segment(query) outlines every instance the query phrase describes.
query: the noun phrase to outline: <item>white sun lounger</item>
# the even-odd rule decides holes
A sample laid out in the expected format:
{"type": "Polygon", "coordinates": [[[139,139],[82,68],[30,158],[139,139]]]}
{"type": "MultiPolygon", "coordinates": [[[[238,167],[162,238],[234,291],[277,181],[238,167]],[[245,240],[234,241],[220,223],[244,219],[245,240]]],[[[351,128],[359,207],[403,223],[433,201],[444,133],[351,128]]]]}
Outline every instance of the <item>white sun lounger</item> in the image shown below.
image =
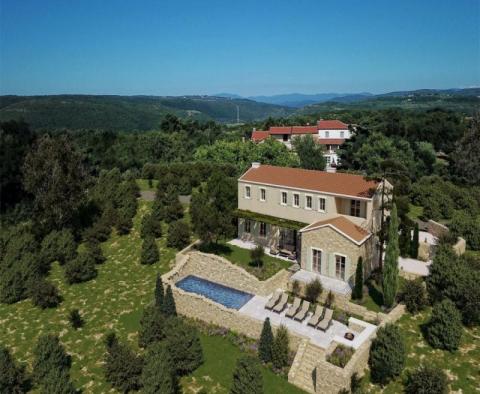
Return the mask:
{"type": "Polygon", "coordinates": [[[324,312],[324,307],[320,305],[317,305],[314,313],[310,319],[308,320],[307,324],[314,327],[318,324],[324,312]]]}
{"type": "Polygon", "coordinates": [[[303,321],[305,318],[309,310],[310,304],[311,303],[307,301],[303,301],[302,305],[300,309],[294,317],[294,320],[303,321]]]}
{"type": "Polygon", "coordinates": [[[287,311],[285,315],[287,317],[293,318],[293,317],[297,312],[300,307],[301,301],[301,299],[297,297],[296,296],[293,303],[287,311]]]}
{"type": "Polygon", "coordinates": [[[326,331],[330,325],[332,320],[333,314],[333,310],[326,308],[325,314],[322,320],[322,321],[319,322],[316,328],[321,330],[326,331]]]}
{"type": "Polygon", "coordinates": [[[283,311],[287,304],[288,299],[288,295],[286,293],[282,293],[281,299],[280,300],[275,306],[273,309],[274,312],[280,313],[283,311]]]}
{"type": "Polygon", "coordinates": [[[266,302],[265,308],[271,310],[276,305],[280,298],[282,294],[282,291],[278,290],[272,295],[272,296],[267,303],[266,302]]]}

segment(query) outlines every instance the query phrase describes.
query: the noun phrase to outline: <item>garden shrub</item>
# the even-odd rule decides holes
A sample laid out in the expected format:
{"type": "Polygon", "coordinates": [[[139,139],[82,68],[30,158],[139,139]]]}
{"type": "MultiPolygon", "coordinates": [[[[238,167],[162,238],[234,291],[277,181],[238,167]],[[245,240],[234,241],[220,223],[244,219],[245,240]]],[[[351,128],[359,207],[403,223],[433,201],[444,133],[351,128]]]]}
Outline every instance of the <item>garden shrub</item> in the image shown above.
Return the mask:
{"type": "Polygon", "coordinates": [[[305,298],[309,301],[313,303],[317,301],[321,294],[323,290],[323,286],[318,278],[306,284],[305,293],[305,298]]]}
{"type": "Polygon", "coordinates": [[[97,271],[95,267],[95,261],[91,255],[87,253],[80,253],[76,258],[70,261],[65,265],[65,269],[64,271],[66,279],[69,284],[79,283],[87,281],[96,277],[97,275],[97,271]]]}
{"type": "Polygon", "coordinates": [[[426,338],[432,347],[451,351],[456,350],[459,346],[463,330],[461,319],[461,315],[451,300],[446,299],[441,302],[434,305],[430,319],[426,326],[426,338]]]}
{"type": "Polygon", "coordinates": [[[412,372],[408,372],[404,386],[405,394],[446,394],[449,392],[448,387],[448,380],[446,374],[440,369],[429,366],[423,365],[412,372]]]}
{"type": "Polygon", "coordinates": [[[263,259],[265,254],[263,246],[259,245],[256,245],[255,248],[250,251],[251,265],[255,265],[259,268],[263,266],[263,259]]]}
{"type": "Polygon", "coordinates": [[[403,288],[402,295],[402,299],[405,304],[407,309],[410,313],[415,314],[425,308],[427,304],[426,290],[421,279],[417,279],[413,280],[409,280],[405,281],[403,288]]]}
{"type": "Polygon", "coordinates": [[[78,392],[73,384],[70,379],[70,375],[68,370],[50,370],[47,374],[43,380],[40,389],[40,394],[78,394],[78,392]]]}
{"type": "Polygon", "coordinates": [[[73,328],[76,329],[77,329],[83,326],[84,322],[82,318],[78,309],[74,309],[70,311],[69,316],[69,321],[73,328]]]}
{"type": "Polygon", "coordinates": [[[51,263],[57,260],[62,265],[76,257],[77,251],[77,245],[70,230],[62,230],[60,231],[52,231],[42,240],[41,247],[41,254],[46,263],[51,263]]]}
{"type": "Polygon", "coordinates": [[[151,235],[143,240],[142,245],[141,257],[140,262],[144,265],[150,265],[155,263],[159,261],[159,253],[157,245],[155,240],[151,235]]]}
{"type": "Polygon", "coordinates": [[[43,309],[55,307],[60,303],[62,299],[60,295],[56,286],[50,282],[40,277],[37,281],[32,281],[30,292],[31,299],[33,304],[43,309]]]}
{"type": "Polygon", "coordinates": [[[17,364],[8,349],[4,346],[0,346],[0,393],[25,393],[29,391],[31,385],[25,371],[25,367],[17,364]]]}
{"type": "Polygon", "coordinates": [[[145,363],[142,371],[141,380],[143,387],[142,393],[151,394],[155,394],[159,393],[164,394],[177,394],[179,391],[178,383],[172,358],[165,343],[161,342],[157,342],[149,346],[146,356],[145,363]]]}
{"type": "Polygon", "coordinates": [[[379,328],[377,332],[377,336],[373,341],[370,349],[369,362],[371,373],[372,381],[382,384],[386,384],[393,378],[399,375],[402,371],[405,365],[406,357],[406,349],[403,335],[400,329],[396,326],[392,324],[388,324],[383,327],[379,328]]]}
{"type": "Polygon", "coordinates": [[[257,359],[250,356],[243,356],[238,359],[233,374],[233,380],[232,387],[229,394],[263,394],[263,379],[257,359]]]}
{"type": "Polygon", "coordinates": [[[182,249],[187,246],[190,242],[191,233],[190,228],[187,222],[183,220],[177,220],[169,225],[167,239],[167,244],[169,247],[173,247],[178,249],[182,249]]]}
{"type": "Polygon", "coordinates": [[[345,346],[341,344],[338,344],[332,353],[327,357],[327,361],[333,364],[342,368],[344,368],[348,362],[351,358],[354,352],[354,349],[350,347],[345,346]]]}
{"type": "Polygon", "coordinates": [[[69,371],[71,364],[71,357],[66,352],[58,337],[51,334],[40,336],[33,351],[34,358],[33,367],[32,366],[34,379],[37,383],[41,383],[48,375],[52,371],[69,371]]]}

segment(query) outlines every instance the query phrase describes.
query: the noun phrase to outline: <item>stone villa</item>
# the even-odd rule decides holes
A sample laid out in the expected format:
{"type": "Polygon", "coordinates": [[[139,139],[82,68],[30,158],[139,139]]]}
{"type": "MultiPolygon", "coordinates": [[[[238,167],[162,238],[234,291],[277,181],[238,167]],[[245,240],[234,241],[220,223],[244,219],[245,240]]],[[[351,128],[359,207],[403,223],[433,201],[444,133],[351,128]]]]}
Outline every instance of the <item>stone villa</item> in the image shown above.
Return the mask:
{"type": "Polygon", "coordinates": [[[271,137],[285,144],[290,150],[292,147],[291,141],[295,138],[309,134],[312,135],[317,142],[325,147],[325,156],[327,163],[327,170],[333,170],[338,165],[339,161],[337,151],[344,142],[351,137],[352,133],[348,125],[338,120],[326,120],[320,119],[315,126],[271,126],[268,131],[253,130],[251,139],[252,141],[261,143],[267,138],[271,137]]]}
{"type": "MultiPolygon", "coordinates": [[[[349,293],[353,284],[358,258],[363,257],[366,277],[378,262],[378,241],[375,234],[380,225],[381,183],[366,180],[362,176],[343,173],[336,173],[254,164],[238,180],[238,236],[243,241],[259,244],[269,249],[271,253],[286,256],[299,262],[301,269],[298,273],[298,279],[312,280],[312,275],[320,278],[325,288],[344,294],[349,293]]],[[[392,189],[390,184],[385,186],[392,189]]]]}

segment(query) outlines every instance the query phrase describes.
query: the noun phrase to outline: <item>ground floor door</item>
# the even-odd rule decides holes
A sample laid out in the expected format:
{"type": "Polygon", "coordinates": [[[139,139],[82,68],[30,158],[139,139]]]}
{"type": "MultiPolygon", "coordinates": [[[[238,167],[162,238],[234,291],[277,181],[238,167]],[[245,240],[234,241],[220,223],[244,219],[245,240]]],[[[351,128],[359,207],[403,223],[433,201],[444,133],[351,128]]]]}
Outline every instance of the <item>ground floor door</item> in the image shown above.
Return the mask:
{"type": "Polygon", "coordinates": [[[283,249],[287,250],[291,252],[295,252],[296,250],[296,246],[297,234],[296,230],[284,229],[280,229],[279,245],[279,249],[283,249]]]}

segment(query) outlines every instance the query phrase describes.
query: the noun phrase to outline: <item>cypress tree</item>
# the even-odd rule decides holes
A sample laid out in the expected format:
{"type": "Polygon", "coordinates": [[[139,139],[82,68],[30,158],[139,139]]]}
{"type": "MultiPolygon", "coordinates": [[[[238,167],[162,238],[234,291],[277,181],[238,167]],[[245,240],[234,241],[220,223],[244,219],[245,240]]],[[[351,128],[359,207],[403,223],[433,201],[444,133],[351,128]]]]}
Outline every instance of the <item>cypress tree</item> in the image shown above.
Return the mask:
{"type": "Polygon", "coordinates": [[[143,392],[149,394],[154,394],[158,393],[167,394],[174,394],[178,392],[178,385],[172,358],[165,343],[161,342],[157,342],[149,346],[145,361],[145,365],[142,372],[142,376],[143,392]]]}
{"type": "Polygon", "coordinates": [[[363,259],[361,255],[358,259],[356,270],[355,279],[355,285],[352,294],[352,298],[355,299],[361,300],[363,297],[363,259]]]}
{"type": "Polygon", "coordinates": [[[166,290],[165,295],[161,309],[162,313],[166,316],[177,316],[176,306],[172,290],[170,285],[168,285],[166,290]]]}
{"type": "Polygon", "coordinates": [[[41,387],[40,394],[77,394],[78,392],[70,379],[69,372],[64,370],[51,370],[46,376],[42,383],[41,387]]]}
{"type": "Polygon", "coordinates": [[[143,240],[142,247],[141,260],[141,264],[148,265],[154,264],[154,263],[158,262],[159,258],[159,255],[158,248],[153,237],[150,236],[143,240]]]}
{"type": "Polygon", "coordinates": [[[272,361],[272,348],[274,339],[269,318],[267,317],[264,322],[260,338],[258,350],[259,357],[263,362],[267,363],[272,361]]]}
{"type": "Polygon", "coordinates": [[[0,393],[26,393],[30,388],[30,383],[25,373],[25,367],[17,365],[9,351],[6,347],[0,346],[0,393]]]}
{"type": "Polygon", "coordinates": [[[39,337],[37,344],[33,351],[34,356],[33,369],[33,376],[36,382],[41,383],[51,371],[68,371],[71,365],[71,357],[66,352],[63,346],[60,342],[58,336],[50,334],[39,337]]]}
{"type": "Polygon", "coordinates": [[[166,321],[165,316],[161,313],[160,309],[154,306],[147,306],[144,310],[143,314],[140,321],[140,326],[138,342],[139,342],[139,346],[145,348],[150,344],[154,342],[159,341],[165,338],[165,325],[166,321]]]}
{"type": "Polygon", "coordinates": [[[238,359],[236,365],[233,375],[233,383],[229,394],[263,394],[263,386],[262,375],[257,360],[250,356],[245,356],[238,359]]]}
{"type": "Polygon", "coordinates": [[[397,209],[395,204],[393,204],[388,231],[389,238],[386,250],[382,281],[383,291],[383,299],[385,307],[392,307],[395,301],[398,289],[398,259],[399,255],[398,236],[398,224],[397,209]]]}
{"type": "Polygon", "coordinates": [[[411,249],[410,256],[415,259],[417,259],[418,255],[419,245],[419,226],[416,222],[414,230],[413,239],[411,243],[411,249]]]}
{"type": "Polygon", "coordinates": [[[273,364],[276,369],[281,369],[288,365],[289,345],[289,339],[288,332],[285,326],[281,325],[277,331],[273,344],[272,351],[272,358],[273,364]]]}
{"type": "Polygon", "coordinates": [[[161,309],[163,308],[164,300],[164,293],[163,282],[161,276],[157,273],[155,292],[155,305],[156,307],[161,309]]]}
{"type": "Polygon", "coordinates": [[[400,254],[402,257],[406,257],[410,255],[412,246],[411,241],[411,230],[409,226],[405,224],[401,226],[401,230],[399,240],[399,244],[400,254]]]}

